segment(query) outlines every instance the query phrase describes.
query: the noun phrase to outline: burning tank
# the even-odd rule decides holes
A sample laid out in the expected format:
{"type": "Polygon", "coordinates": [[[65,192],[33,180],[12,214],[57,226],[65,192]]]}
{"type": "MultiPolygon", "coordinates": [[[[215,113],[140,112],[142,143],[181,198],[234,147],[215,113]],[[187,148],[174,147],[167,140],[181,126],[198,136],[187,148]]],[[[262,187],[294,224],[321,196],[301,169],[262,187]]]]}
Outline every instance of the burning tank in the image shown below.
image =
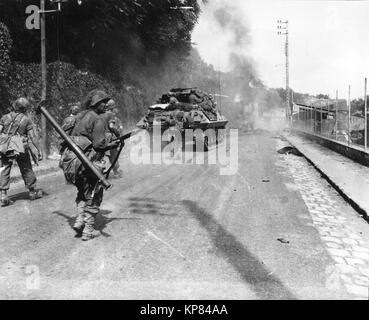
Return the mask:
{"type": "Polygon", "coordinates": [[[171,127],[174,127],[180,131],[184,140],[184,133],[186,129],[201,129],[195,131],[193,142],[198,144],[197,139],[203,142],[205,152],[211,146],[221,142],[224,137],[224,130],[219,131],[219,129],[225,129],[228,120],[222,115],[216,107],[216,103],[212,95],[201,91],[196,88],[173,88],[167,93],[162,95],[155,104],[150,106],[146,115],[137,123],[137,127],[147,130],[152,134],[153,128],[157,125],[161,125],[161,133],[171,127]],[[214,129],[214,134],[204,134],[208,128],[214,129]]]}

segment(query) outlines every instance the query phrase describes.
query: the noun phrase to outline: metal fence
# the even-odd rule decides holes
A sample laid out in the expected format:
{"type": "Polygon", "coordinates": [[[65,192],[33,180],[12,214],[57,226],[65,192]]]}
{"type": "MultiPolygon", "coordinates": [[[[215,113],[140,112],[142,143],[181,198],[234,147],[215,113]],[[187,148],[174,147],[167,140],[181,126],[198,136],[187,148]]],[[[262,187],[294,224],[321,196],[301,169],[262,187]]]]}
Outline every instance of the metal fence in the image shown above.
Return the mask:
{"type": "Polygon", "coordinates": [[[346,108],[339,108],[338,103],[332,105],[327,102],[325,106],[321,102],[320,106],[314,105],[294,104],[294,111],[292,117],[291,125],[293,129],[320,136],[321,137],[337,141],[348,145],[352,145],[367,150],[368,143],[365,145],[368,127],[365,120],[365,116],[361,115],[351,115],[349,103],[346,108]]]}
{"type": "Polygon", "coordinates": [[[348,145],[357,147],[367,152],[368,150],[368,133],[367,88],[367,77],[364,80],[364,100],[362,110],[357,114],[352,114],[350,97],[351,91],[351,85],[348,86],[348,99],[338,99],[338,91],[336,91],[336,99],[316,99],[310,103],[303,104],[293,103],[293,110],[290,122],[292,129],[298,130],[343,143],[348,145]]]}

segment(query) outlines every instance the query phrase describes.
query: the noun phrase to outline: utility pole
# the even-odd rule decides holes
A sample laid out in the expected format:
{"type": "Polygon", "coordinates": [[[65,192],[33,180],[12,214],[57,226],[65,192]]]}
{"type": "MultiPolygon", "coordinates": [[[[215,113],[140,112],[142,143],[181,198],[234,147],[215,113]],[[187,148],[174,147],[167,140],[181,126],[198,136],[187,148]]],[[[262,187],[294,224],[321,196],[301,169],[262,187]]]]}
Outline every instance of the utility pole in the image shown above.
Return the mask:
{"type": "MultiPolygon", "coordinates": [[[[69,0],[48,0],[53,4],[57,4],[57,9],[49,10],[45,10],[45,0],[40,0],[40,8],[39,12],[40,16],[41,46],[41,87],[42,85],[41,94],[41,101],[46,100],[47,96],[47,73],[46,50],[46,29],[45,14],[50,13],[61,12],[61,2],[66,2],[69,0]]],[[[48,143],[47,122],[45,117],[41,114],[41,129],[42,133],[41,140],[41,147],[45,158],[47,158],[49,150],[48,149],[48,143]]],[[[82,0],[77,0],[78,5],[82,5],[82,0]]]]}
{"type": "Polygon", "coordinates": [[[367,148],[367,113],[367,78],[365,78],[364,91],[364,145],[365,151],[367,148]]]}
{"type": "Polygon", "coordinates": [[[338,128],[338,90],[336,90],[336,94],[335,107],[335,140],[337,140],[338,128]]]}
{"type": "MultiPolygon", "coordinates": [[[[46,100],[47,90],[47,75],[46,52],[46,41],[45,18],[45,0],[40,0],[40,17],[41,39],[41,83],[42,87],[41,92],[41,101],[46,100]]],[[[41,117],[41,129],[42,133],[41,142],[41,147],[45,158],[47,158],[48,154],[47,124],[46,119],[42,114],[41,117]]]]}
{"type": "Polygon", "coordinates": [[[349,84],[348,89],[348,144],[350,144],[351,140],[351,96],[351,87],[349,84]]]}
{"type": "Polygon", "coordinates": [[[292,107],[290,107],[290,100],[289,79],[289,49],[288,28],[288,20],[284,21],[280,20],[277,20],[278,25],[277,27],[278,31],[277,34],[280,35],[285,35],[285,47],[286,67],[286,119],[289,120],[289,125],[291,125],[292,119],[292,107]],[[280,31],[282,30],[286,30],[284,32],[280,31]]]}

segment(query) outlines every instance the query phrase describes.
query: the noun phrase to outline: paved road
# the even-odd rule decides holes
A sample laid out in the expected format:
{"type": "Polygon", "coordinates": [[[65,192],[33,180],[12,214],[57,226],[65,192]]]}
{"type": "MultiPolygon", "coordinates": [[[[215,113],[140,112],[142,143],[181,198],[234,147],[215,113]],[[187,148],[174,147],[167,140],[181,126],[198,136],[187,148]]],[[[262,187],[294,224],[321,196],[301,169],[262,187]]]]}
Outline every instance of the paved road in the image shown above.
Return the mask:
{"type": "Polygon", "coordinates": [[[97,225],[102,235],[98,238],[86,243],[75,237],[72,229],[75,192],[74,187],[65,185],[62,174],[51,174],[40,180],[40,184],[47,194],[45,198],[31,203],[27,201],[21,185],[15,185],[12,190],[16,201],[10,208],[0,208],[0,297],[27,299],[81,299],[85,298],[100,299],[328,299],[367,298],[369,270],[369,232],[367,223],[348,205],[338,195],[302,157],[278,154],[277,150],[285,145],[276,132],[259,131],[252,134],[241,133],[239,137],[239,166],[236,175],[219,175],[219,165],[135,165],[129,161],[129,149],[125,151],[120,163],[124,171],[124,178],[114,181],[114,188],[106,193],[97,225]],[[349,263],[347,258],[358,259],[349,263]]]}

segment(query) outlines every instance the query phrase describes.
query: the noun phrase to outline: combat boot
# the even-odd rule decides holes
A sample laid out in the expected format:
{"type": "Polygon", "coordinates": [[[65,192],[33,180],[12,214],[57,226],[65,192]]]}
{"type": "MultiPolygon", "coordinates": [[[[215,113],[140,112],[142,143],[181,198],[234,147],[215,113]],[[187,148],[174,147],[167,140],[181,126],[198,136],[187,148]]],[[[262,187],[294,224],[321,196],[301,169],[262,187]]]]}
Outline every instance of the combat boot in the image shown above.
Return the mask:
{"type": "Polygon", "coordinates": [[[88,212],[85,212],[84,214],[84,218],[85,226],[83,230],[82,236],[82,240],[85,241],[87,241],[99,236],[100,236],[100,232],[96,230],[95,230],[94,226],[95,222],[95,218],[96,214],[92,214],[88,212]]]}
{"type": "Polygon", "coordinates": [[[9,205],[10,203],[10,201],[7,195],[7,191],[6,190],[2,190],[1,193],[1,207],[4,207],[9,205]]]}
{"type": "Polygon", "coordinates": [[[42,189],[35,190],[37,189],[33,188],[30,188],[29,191],[29,199],[32,201],[43,197],[43,193],[42,189]]]}
{"type": "Polygon", "coordinates": [[[84,212],[84,208],[85,202],[81,201],[82,202],[77,203],[77,214],[75,222],[73,226],[73,230],[74,229],[76,233],[76,237],[81,237],[82,235],[83,230],[85,226],[84,218],[85,218],[84,212]]]}

